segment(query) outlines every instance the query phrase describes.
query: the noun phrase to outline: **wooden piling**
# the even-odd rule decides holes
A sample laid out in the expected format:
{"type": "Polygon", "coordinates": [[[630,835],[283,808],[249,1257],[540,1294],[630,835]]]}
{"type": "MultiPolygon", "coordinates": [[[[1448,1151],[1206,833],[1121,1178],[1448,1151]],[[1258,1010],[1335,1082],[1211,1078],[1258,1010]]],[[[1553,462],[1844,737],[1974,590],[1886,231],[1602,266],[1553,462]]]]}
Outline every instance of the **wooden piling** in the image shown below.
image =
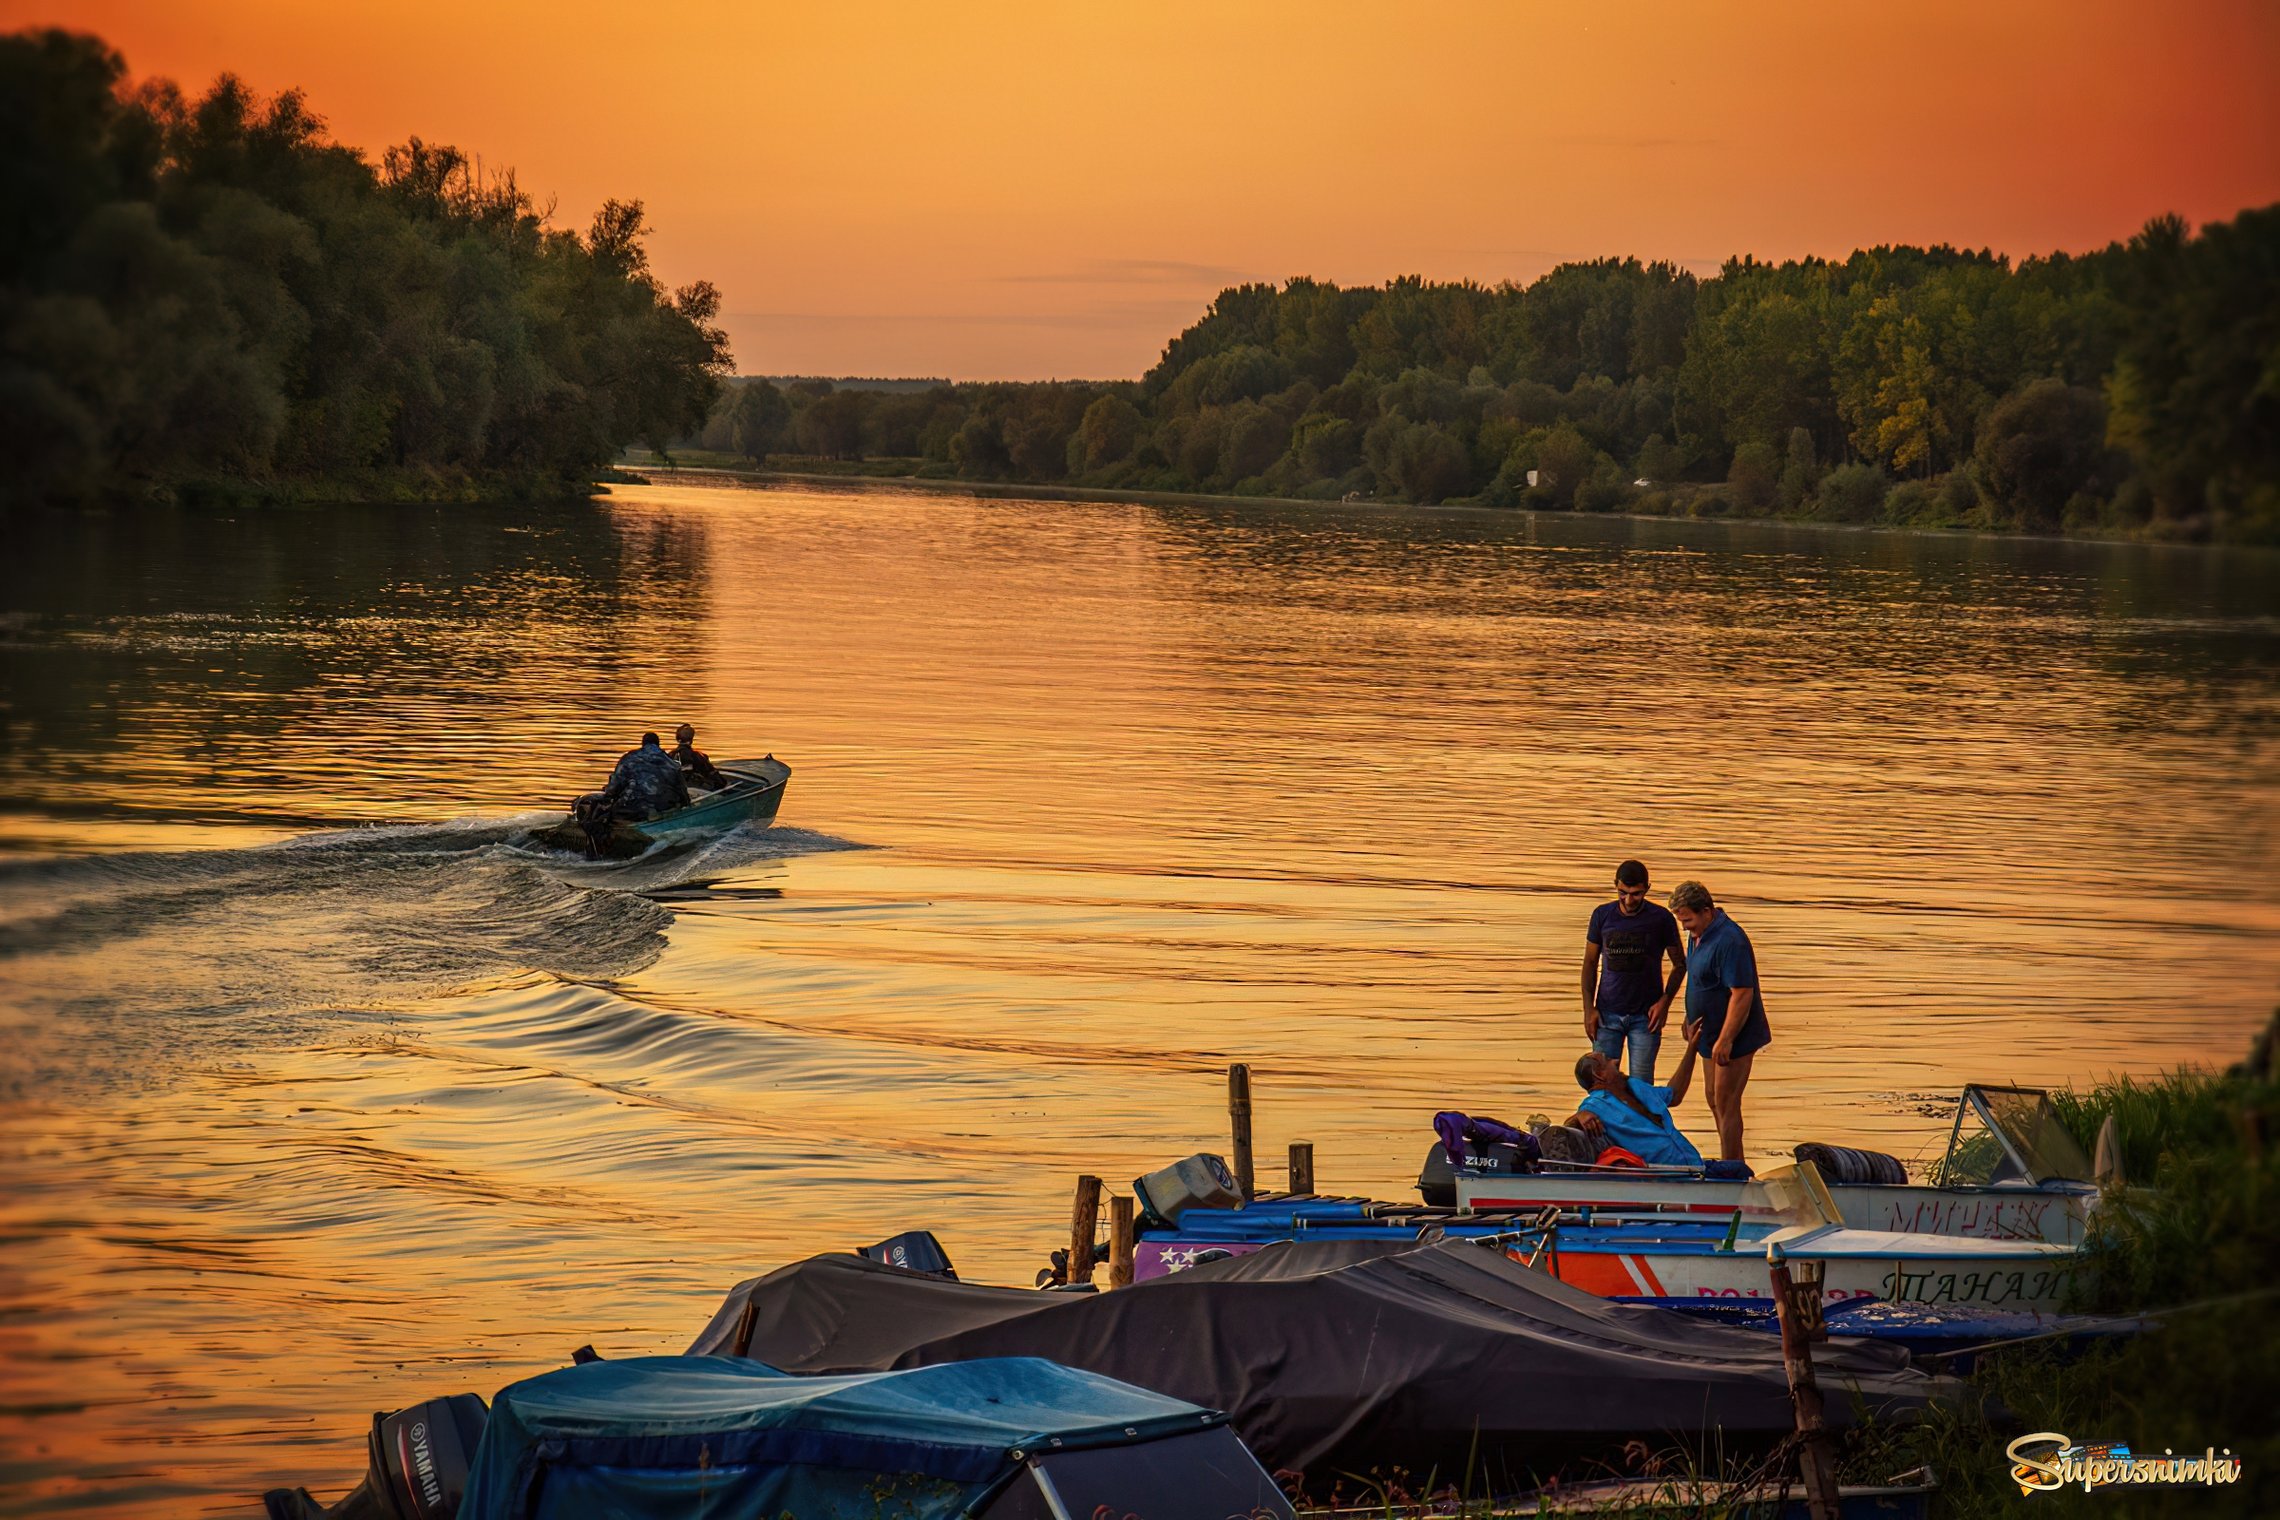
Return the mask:
{"type": "Polygon", "coordinates": [[[1252,1127],[1252,1104],[1249,1066],[1238,1062],[1228,1068],[1229,1110],[1232,1134],[1233,1167],[1238,1190],[1246,1203],[1255,1196],[1252,1127]]]}
{"type": "Polygon", "coordinates": [[[756,1325],[757,1304],[748,1298],[741,1312],[731,1340],[730,1354],[737,1357],[747,1357],[756,1325]]]}
{"type": "Polygon", "coordinates": [[[1110,1198],[1110,1240],[1109,1287],[1113,1289],[1128,1287],[1134,1282],[1135,1227],[1135,1199],[1128,1195],[1118,1195],[1110,1198]]]}
{"type": "Polygon", "coordinates": [[[1292,1142],[1289,1147],[1289,1174],[1288,1191],[1295,1196],[1311,1196],[1316,1192],[1313,1146],[1310,1142],[1292,1142]]]}
{"type": "Polygon", "coordinates": [[[1822,1264],[1814,1263],[1802,1282],[1793,1280],[1791,1268],[1778,1244],[1767,1247],[1770,1277],[1778,1313],[1785,1368],[1791,1393],[1796,1428],[1800,1441],[1800,1472],[1809,1516],[1814,1520],[1838,1520],[1839,1505],[1835,1458],[1823,1417],[1823,1402],[1813,1368],[1811,1346],[1816,1326],[1823,1326],[1821,1291],[1822,1264]]]}
{"type": "Polygon", "coordinates": [[[1101,1178],[1087,1173],[1078,1178],[1072,1207],[1068,1281],[1073,1284],[1090,1282],[1093,1274],[1099,1202],[1102,1191],[1101,1178]]]}

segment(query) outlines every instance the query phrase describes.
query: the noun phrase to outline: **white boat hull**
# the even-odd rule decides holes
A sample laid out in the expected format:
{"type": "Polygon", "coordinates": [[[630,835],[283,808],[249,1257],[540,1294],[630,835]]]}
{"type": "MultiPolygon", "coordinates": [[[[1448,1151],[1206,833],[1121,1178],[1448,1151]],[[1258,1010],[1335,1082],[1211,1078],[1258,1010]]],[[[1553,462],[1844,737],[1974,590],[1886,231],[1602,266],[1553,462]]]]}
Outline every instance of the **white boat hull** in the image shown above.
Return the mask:
{"type": "MultiPolygon", "coordinates": [[[[1937,1242],[1885,1232],[1838,1229],[1795,1234],[1784,1247],[1792,1259],[1824,1262],[1823,1296],[1830,1303],[1860,1299],[2049,1313],[2060,1309],[2077,1257],[2062,1245],[2024,1242],[1974,1243],[1959,1239],[1937,1242]]],[[[1536,1262],[1564,1282],[1600,1296],[1771,1300],[1770,1275],[1762,1241],[1743,1241],[1731,1252],[1659,1251],[1646,1242],[1636,1249],[1554,1249],[1536,1262]]]]}
{"type": "MultiPolygon", "coordinates": [[[[1856,1229],[1941,1237],[2079,1245],[2084,1238],[2094,1190],[2073,1186],[1945,1189],[1918,1185],[1832,1185],[1828,1190],[1846,1226],[1856,1229]]],[[[1457,1203],[1468,1209],[1590,1209],[1596,1219],[1638,1219],[1656,1217],[1730,1218],[1738,1209],[1748,1224],[1778,1217],[1761,1190],[1749,1184],[1667,1176],[1624,1176],[1601,1173],[1552,1173],[1471,1177],[1460,1172],[1456,1180],[1457,1203]]]]}

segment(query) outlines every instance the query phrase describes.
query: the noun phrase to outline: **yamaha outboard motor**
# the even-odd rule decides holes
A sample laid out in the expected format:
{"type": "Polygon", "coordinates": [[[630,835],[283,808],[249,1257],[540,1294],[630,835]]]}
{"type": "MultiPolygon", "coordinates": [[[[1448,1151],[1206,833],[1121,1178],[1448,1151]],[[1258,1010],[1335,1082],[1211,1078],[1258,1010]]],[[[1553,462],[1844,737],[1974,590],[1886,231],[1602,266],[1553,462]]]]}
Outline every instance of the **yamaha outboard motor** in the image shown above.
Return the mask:
{"type": "Polygon", "coordinates": [[[953,1281],[958,1280],[949,1257],[937,1238],[928,1231],[914,1231],[898,1235],[874,1245],[862,1248],[856,1253],[868,1259],[912,1271],[941,1277],[953,1281]]]}
{"type": "Polygon", "coordinates": [[[269,1520],[451,1520],[460,1506],[468,1469],[489,1417],[485,1400],[472,1393],[428,1401],[391,1414],[375,1413],[368,1441],[368,1471],[365,1480],[336,1505],[328,1507],[316,1502],[305,1489],[275,1489],[263,1495],[269,1520]]]}

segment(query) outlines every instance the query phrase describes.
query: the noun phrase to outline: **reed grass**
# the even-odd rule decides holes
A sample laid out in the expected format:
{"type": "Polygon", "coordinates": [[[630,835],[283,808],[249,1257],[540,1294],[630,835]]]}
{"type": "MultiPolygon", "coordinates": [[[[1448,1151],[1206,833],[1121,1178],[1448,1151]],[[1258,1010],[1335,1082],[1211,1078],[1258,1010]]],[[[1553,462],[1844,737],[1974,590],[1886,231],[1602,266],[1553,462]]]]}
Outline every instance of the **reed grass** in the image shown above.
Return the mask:
{"type": "Polygon", "coordinates": [[[1983,1357],[1973,1380],[1993,1401],[1996,1417],[1937,1410],[1917,1429],[1892,1432],[1859,1459],[1889,1470],[1893,1463],[1929,1462],[1941,1476],[1935,1513],[1958,1520],[2017,1516],[2026,1497],[2008,1478],[2003,1448],[2018,1434],[2053,1430],[2081,1441],[2121,1441],[2140,1454],[2228,1449],[2244,1463],[2241,1481],[2229,1487],[2119,1488],[2032,1495],[2035,1516],[2269,1516],[2280,1514],[2280,1148],[2280,1012],[2246,1061],[2222,1073],[2185,1069],[2154,1080],[2120,1078],[2052,1095],[2058,1117],[2088,1155],[2109,1115],[2119,1142],[2126,1186],[2103,1200],[2070,1308],[2088,1312],[2151,1316],[2158,1328],[2070,1357],[2051,1344],[2027,1346],[1983,1357]]]}

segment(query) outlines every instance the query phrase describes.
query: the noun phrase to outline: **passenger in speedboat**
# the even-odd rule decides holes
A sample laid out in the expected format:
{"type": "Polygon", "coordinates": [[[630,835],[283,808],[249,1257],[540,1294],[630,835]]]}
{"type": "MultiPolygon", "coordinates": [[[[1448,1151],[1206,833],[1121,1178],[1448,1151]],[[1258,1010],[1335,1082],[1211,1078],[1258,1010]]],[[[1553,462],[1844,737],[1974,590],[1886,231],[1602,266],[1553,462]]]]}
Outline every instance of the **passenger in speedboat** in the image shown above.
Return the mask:
{"type": "Polygon", "coordinates": [[[1638,860],[1624,860],[1615,871],[1615,900],[1596,907],[1590,918],[1582,967],[1584,1034],[1600,1054],[1619,1059],[1628,1045],[1630,1073],[1652,1085],[1664,1023],[1685,975],[1686,963],[1679,927],[1670,911],[1650,901],[1648,869],[1638,860]],[[1661,970],[1666,955],[1671,963],[1667,979],[1661,970]]]}
{"type": "Polygon", "coordinates": [[[1716,906],[1708,889],[1699,882],[1681,882],[1668,899],[1671,911],[1690,937],[1685,1040],[1705,1058],[1706,1094],[1718,1127],[1722,1160],[1743,1160],[1742,1098],[1757,1052],[1772,1042],[1752,944],[1738,924],[1716,906]]]}
{"type": "Polygon", "coordinates": [[[683,722],[676,731],[677,746],[672,753],[689,785],[715,790],[728,786],[727,779],[694,743],[696,732],[692,725],[683,722]]]}
{"type": "Polygon", "coordinates": [[[690,792],[679,763],[663,748],[656,732],[643,733],[640,747],[621,757],[600,796],[611,818],[634,822],[646,821],[691,802],[690,792]]]}
{"type": "Polygon", "coordinates": [[[1593,1050],[1578,1059],[1574,1074],[1588,1095],[1567,1123],[1608,1146],[1622,1147],[1649,1165],[1700,1167],[1704,1162],[1700,1151],[1678,1128],[1671,1114],[1689,1089],[1697,1052],[1689,1043],[1669,1086],[1656,1086],[1624,1073],[1618,1060],[1593,1050]]]}

